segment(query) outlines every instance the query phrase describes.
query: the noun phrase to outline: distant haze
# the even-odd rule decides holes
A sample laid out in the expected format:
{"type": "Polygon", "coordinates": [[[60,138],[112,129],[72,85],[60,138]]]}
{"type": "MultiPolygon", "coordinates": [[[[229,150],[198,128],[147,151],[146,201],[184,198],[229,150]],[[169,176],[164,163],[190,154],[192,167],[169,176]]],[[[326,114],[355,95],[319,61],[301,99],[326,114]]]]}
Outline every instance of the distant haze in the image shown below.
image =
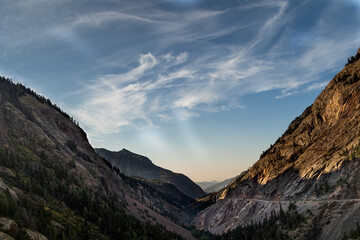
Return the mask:
{"type": "Polygon", "coordinates": [[[254,163],[263,151],[283,133],[290,122],[310,104],[333,76],[360,47],[360,3],[354,0],[275,1],[211,0],[113,0],[101,1],[69,0],[57,1],[29,0],[12,1],[1,1],[0,74],[25,84],[50,99],[75,118],[88,134],[90,141],[94,147],[102,147],[115,151],[125,148],[150,158],[156,165],[185,174],[195,181],[223,180],[237,175],[254,163]]]}

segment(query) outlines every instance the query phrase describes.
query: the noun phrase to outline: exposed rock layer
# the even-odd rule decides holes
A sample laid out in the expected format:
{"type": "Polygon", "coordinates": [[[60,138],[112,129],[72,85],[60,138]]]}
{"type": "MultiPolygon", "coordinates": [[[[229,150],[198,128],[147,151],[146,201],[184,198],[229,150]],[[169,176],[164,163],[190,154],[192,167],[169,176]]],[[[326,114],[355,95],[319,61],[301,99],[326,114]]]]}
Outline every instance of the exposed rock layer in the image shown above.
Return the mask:
{"type": "MultiPolygon", "coordinates": [[[[355,225],[360,218],[359,200],[360,194],[360,91],[360,60],[349,64],[330,81],[328,85],[315,100],[313,104],[291,123],[285,133],[262,156],[248,171],[242,174],[229,186],[216,193],[203,198],[202,201],[216,203],[203,211],[195,218],[194,222],[199,229],[206,229],[218,233],[232,229],[240,225],[246,225],[253,221],[260,221],[273,210],[278,210],[279,204],[286,205],[289,200],[296,201],[298,206],[303,212],[312,209],[315,218],[321,215],[328,223],[319,222],[321,231],[315,238],[324,239],[334,239],[341,238],[342,234],[355,225]],[[338,211],[328,209],[324,211],[318,210],[318,206],[332,204],[344,210],[338,211]]],[[[306,238],[306,235],[295,235],[294,238],[306,238]]]]}

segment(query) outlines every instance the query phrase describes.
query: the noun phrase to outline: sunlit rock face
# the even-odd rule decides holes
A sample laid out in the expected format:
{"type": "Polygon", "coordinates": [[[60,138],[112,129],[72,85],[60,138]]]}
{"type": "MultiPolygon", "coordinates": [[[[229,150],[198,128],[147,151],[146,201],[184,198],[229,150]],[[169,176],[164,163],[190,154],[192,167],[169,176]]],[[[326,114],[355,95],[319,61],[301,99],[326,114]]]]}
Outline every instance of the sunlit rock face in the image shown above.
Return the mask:
{"type": "MultiPolygon", "coordinates": [[[[272,210],[276,211],[280,203],[286,205],[290,201],[297,201],[300,210],[304,212],[308,210],[313,211],[314,216],[321,213],[328,220],[328,224],[322,223],[319,238],[324,239],[329,236],[333,239],[339,238],[354,224],[353,220],[360,217],[360,207],[359,203],[360,191],[360,102],[360,49],[356,59],[350,62],[330,81],[328,85],[315,100],[313,104],[291,123],[286,131],[261,157],[250,169],[229,186],[215,194],[216,203],[199,214],[194,222],[199,229],[206,229],[218,233],[230,230],[240,225],[245,225],[252,221],[256,222],[266,217],[272,210]],[[321,212],[317,208],[322,204],[331,204],[335,207],[342,208],[344,212],[327,209],[321,212]],[[337,219],[338,225],[331,219],[337,219]]],[[[203,200],[208,202],[210,198],[203,200]]]]}

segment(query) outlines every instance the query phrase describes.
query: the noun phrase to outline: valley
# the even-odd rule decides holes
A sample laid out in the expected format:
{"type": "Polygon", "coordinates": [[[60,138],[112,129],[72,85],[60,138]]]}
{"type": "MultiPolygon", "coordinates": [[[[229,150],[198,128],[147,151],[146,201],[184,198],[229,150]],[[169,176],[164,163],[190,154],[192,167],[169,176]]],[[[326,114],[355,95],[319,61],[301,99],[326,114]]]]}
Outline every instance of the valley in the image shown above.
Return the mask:
{"type": "Polygon", "coordinates": [[[279,239],[340,239],[356,235],[360,217],[360,122],[360,50],[341,71],[335,76],[311,106],[292,122],[284,133],[260,158],[252,167],[235,178],[229,179],[207,194],[187,176],[156,166],[147,158],[124,149],[118,152],[112,152],[105,149],[92,149],[85,132],[74,119],[49,100],[22,85],[2,77],[0,81],[0,214],[3,225],[0,229],[8,239],[204,239],[233,239],[252,233],[260,238],[279,239]]]}

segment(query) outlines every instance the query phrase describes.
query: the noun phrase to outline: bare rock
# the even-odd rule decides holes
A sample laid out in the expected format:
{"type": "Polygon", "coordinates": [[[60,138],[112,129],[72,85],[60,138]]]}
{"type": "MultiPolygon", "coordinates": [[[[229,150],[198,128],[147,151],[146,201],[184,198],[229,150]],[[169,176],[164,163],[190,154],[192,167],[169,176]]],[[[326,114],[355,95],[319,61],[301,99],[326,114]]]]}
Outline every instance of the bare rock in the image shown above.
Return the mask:
{"type": "Polygon", "coordinates": [[[1,232],[0,233],[0,240],[14,240],[14,238],[13,238],[9,235],[5,233],[1,232]]]}
{"type": "Polygon", "coordinates": [[[33,231],[28,229],[24,229],[26,230],[24,231],[26,235],[29,239],[30,240],[48,240],[45,236],[38,232],[33,231]]]}
{"type": "MultiPolygon", "coordinates": [[[[240,226],[246,226],[250,221],[261,222],[272,210],[277,211],[279,204],[285,205],[292,201],[296,201],[299,209],[303,212],[312,211],[314,215],[314,221],[318,226],[317,238],[324,239],[340,239],[344,232],[347,232],[356,227],[356,220],[360,219],[360,121],[360,61],[358,56],[352,61],[330,81],[328,85],[308,108],[290,124],[285,132],[268,150],[264,151],[260,158],[244,175],[240,176],[227,187],[208,198],[199,199],[212,205],[198,214],[193,222],[196,227],[216,233],[226,232],[240,226]],[[336,208],[325,208],[321,211],[317,211],[315,206],[320,203],[326,205],[336,205],[336,208]]],[[[310,237],[306,239],[316,239],[310,237]]]]}
{"type": "Polygon", "coordinates": [[[16,223],[12,220],[4,217],[1,217],[0,220],[0,230],[4,232],[5,232],[10,235],[15,239],[18,233],[18,227],[16,223]]]}
{"type": "Polygon", "coordinates": [[[1,178],[0,176],[0,192],[2,192],[9,191],[9,192],[11,196],[14,200],[18,200],[19,199],[17,195],[14,190],[13,191],[10,187],[5,184],[1,178]]]}

